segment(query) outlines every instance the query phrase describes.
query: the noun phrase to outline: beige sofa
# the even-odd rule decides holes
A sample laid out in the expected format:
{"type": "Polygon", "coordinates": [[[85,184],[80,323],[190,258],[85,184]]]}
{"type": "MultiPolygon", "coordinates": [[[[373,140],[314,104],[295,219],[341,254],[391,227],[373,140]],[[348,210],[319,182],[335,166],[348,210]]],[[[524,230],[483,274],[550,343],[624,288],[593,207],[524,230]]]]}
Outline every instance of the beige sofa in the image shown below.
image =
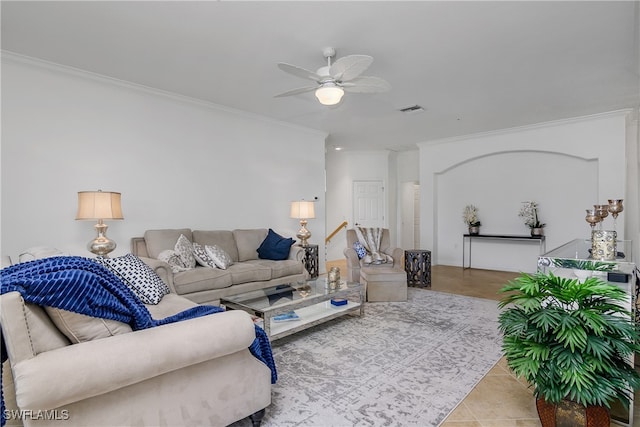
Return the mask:
{"type": "MultiPolygon", "coordinates": [[[[25,302],[19,293],[11,292],[0,296],[0,320],[9,360],[3,364],[3,391],[9,417],[6,425],[45,426],[225,426],[251,415],[257,421],[271,401],[271,374],[269,368],[253,356],[248,349],[255,338],[255,327],[249,315],[241,311],[229,311],[142,330],[124,333],[74,344],[54,323],[45,309],[25,302]]],[[[184,310],[197,304],[175,294],[168,294],[157,306],[148,306],[153,318],[160,319],[184,310]]],[[[102,319],[85,317],[100,323],[102,319]]]]}
{"type": "Polygon", "coordinates": [[[131,244],[131,252],[139,257],[153,268],[175,293],[198,303],[215,304],[223,297],[282,284],[297,282],[309,277],[303,265],[304,249],[295,245],[291,247],[288,259],[279,261],[259,259],[257,250],[268,234],[268,229],[200,230],[185,229],[146,230],[144,237],[133,237],[131,244]],[[232,259],[233,265],[224,270],[198,266],[191,270],[174,273],[166,262],[156,259],[163,250],[173,249],[181,233],[191,241],[203,245],[216,245],[223,249],[232,259]]]}

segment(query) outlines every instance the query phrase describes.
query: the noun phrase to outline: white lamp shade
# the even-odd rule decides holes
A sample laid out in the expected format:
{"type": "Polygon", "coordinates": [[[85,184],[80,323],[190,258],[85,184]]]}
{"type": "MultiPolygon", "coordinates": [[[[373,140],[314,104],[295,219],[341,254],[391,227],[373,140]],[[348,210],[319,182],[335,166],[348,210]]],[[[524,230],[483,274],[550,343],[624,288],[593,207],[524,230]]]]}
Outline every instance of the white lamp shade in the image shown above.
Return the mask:
{"type": "Polygon", "coordinates": [[[290,218],[305,219],[315,218],[314,206],[314,202],[308,201],[295,201],[291,203],[291,211],[290,218]]]}
{"type": "Polygon", "coordinates": [[[123,219],[121,204],[121,193],[113,192],[91,191],[78,192],[78,208],[76,218],[78,220],[96,220],[105,219],[118,220],[123,219]]]}
{"type": "Polygon", "coordinates": [[[340,87],[333,85],[326,84],[319,88],[315,91],[315,95],[321,104],[330,106],[338,104],[341,100],[344,94],[344,90],[340,87]]]}

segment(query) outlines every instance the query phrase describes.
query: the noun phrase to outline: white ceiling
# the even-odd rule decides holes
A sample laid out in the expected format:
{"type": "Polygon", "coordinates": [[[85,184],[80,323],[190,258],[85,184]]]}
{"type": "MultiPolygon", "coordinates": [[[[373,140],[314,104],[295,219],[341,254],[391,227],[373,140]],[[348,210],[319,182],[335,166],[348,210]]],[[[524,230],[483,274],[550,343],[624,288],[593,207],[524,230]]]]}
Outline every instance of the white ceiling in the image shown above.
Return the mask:
{"type": "Polygon", "coordinates": [[[354,1],[295,2],[187,1],[59,2],[1,1],[1,49],[208,101],[329,133],[328,144],[353,149],[411,149],[418,142],[640,106],[640,5],[639,1],[499,2],[471,1],[354,1]],[[275,63],[285,62],[314,70],[326,64],[321,50],[328,45],[337,48],[338,57],[351,54],[373,55],[374,63],[365,74],[384,78],[393,86],[390,92],[379,94],[346,94],[340,106],[326,107],[317,103],[312,92],[285,98],[273,98],[276,93],[307,85],[307,81],[280,71],[275,63]],[[408,115],[397,110],[419,103],[427,111],[408,115]]]}

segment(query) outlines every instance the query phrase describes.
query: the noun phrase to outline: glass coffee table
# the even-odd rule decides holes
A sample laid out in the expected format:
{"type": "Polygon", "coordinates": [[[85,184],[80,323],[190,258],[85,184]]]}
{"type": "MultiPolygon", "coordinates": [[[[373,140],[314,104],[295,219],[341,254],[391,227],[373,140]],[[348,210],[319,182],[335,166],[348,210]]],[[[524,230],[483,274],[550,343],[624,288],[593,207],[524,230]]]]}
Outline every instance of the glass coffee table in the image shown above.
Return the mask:
{"type": "Polygon", "coordinates": [[[262,319],[261,325],[272,341],[306,329],[352,312],[358,312],[361,317],[364,313],[364,286],[359,283],[342,281],[335,284],[328,284],[326,278],[276,286],[227,297],[221,298],[221,304],[228,309],[238,309],[243,310],[262,319]],[[294,319],[282,320],[288,317],[294,319]]]}

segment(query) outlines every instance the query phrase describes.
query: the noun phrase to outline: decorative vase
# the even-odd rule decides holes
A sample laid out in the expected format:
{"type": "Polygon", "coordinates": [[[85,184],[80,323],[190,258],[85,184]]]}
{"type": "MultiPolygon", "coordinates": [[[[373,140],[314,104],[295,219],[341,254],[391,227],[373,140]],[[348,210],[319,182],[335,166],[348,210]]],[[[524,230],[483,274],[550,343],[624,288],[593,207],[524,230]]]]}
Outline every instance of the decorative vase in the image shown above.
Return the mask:
{"type": "Polygon", "coordinates": [[[542,398],[536,400],[536,406],[541,423],[543,427],[610,427],[610,414],[606,407],[599,406],[590,406],[586,407],[578,403],[568,400],[563,400],[557,404],[552,404],[547,402],[542,398]]]}
{"type": "Polygon", "coordinates": [[[328,280],[330,288],[333,289],[336,287],[340,280],[340,269],[337,267],[332,267],[328,273],[328,280]]]}
{"type": "Polygon", "coordinates": [[[531,236],[543,236],[544,234],[544,229],[540,227],[538,228],[531,228],[531,236]]]}
{"type": "Polygon", "coordinates": [[[480,227],[478,226],[469,226],[468,230],[470,235],[478,235],[479,233],[480,227]]]}
{"type": "Polygon", "coordinates": [[[592,230],[592,240],[591,238],[592,247],[591,254],[593,259],[604,260],[616,260],[617,246],[616,241],[618,232],[609,230],[592,230]]]}

